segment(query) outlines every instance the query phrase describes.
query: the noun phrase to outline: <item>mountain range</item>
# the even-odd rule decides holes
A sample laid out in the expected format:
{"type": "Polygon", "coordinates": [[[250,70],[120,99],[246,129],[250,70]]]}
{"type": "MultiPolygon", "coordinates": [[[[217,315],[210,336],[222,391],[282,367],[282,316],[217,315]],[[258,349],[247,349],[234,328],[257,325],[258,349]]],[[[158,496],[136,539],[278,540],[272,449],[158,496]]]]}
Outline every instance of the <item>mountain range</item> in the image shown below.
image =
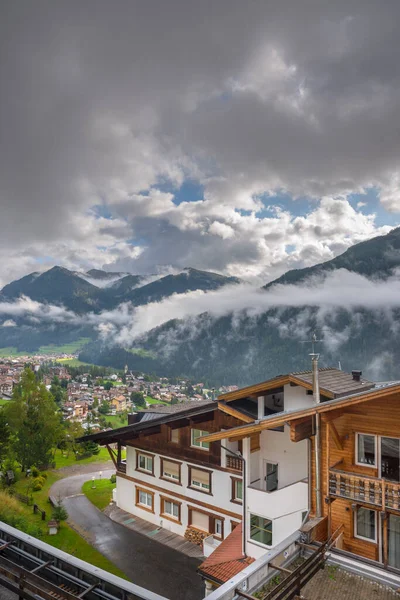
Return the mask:
{"type": "MultiPolygon", "coordinates": [[[[126,363],[130,368],[165,375],[187,376],[214,384],[246,384],[284,372],[309,368],[309,347],[304,344],[304,336],[315,330],[323,329],[323,342],[320,347],[322,366],[340,365],[347,370],[361,368],[367,377],[382,379],[397,377],[400,358],[396,332],[400,329],[400,311],[395,308],[385,311],[359,307],[355,310],[345,306],[322,312],[317,305],[294,306],[292,302],[282,303],[255,314],[245,311],[226,314],[217,318],[207,311],[190,318],[175,319],[149,331],[135,342],[133,347],[98,343],[96,330],[84,319],[78,324],[49,322],[39,324],[24,316],[12,317],[12,326],[0,326],[0,347],[14,346],[21,350],[33,350],[44,344],[60,344],[87,337],[93,340],[83,348],[80,356],[81,360],[122,368],[126,363]]],[[[7,285],[0,291],[0,302],[14,302],[23,295],[43,304],[61,305],[79,315],[111,310],[126,302],[136,307],[195,290],[212,291],[229,284],[240,284],[238,279],[189,268],[175,275],[144,277],[140,275],[92,270],[85,273],[72,272],[59,266],[41,274],[33,273],[7,285]]],[[[314,282],[343,271],[377,282],[386,282],[400,265],[400,227],[385,235],[359,243],[332,260],[304,269],[292,270],[264,286],[260,293],[268,294],[277,289],[287,290],[291,297],[314,282]]],[[[0,314],[0,323],[10,325],[10,316],[0,314]]]]}

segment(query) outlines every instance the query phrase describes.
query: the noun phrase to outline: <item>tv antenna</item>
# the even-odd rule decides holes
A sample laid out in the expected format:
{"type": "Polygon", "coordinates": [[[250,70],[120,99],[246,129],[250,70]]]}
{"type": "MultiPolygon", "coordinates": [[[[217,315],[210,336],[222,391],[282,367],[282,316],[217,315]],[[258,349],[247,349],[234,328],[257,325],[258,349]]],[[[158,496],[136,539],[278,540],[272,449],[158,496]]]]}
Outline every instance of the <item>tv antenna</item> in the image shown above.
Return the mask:
{"type": "Polygon", "coordinates": [[[317,338],[316,334],[314,331],[310,339],[301,341],[300,343],[309,344],[311,344],[312,353],[311,351],[310,355],[312,357],[320,358],[319,357],[319,353],[315,353],[315,344],[320,343],[324,340],[318,339],[317,338]]]}

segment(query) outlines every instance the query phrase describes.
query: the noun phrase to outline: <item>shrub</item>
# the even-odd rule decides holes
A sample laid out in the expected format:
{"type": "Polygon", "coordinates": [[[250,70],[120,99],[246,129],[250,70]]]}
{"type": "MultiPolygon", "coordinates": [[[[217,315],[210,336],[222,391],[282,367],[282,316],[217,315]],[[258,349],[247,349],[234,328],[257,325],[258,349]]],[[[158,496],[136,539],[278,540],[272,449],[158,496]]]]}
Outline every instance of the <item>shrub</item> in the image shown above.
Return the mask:
{"type": "Polygon", "coordinates": [[[35,491],[40,491],[43,487],[45,480],[43,477],[38,477],[34,479],[32,485],[32,490],[35,491]]]}
{"type": "Polygon", "coordinates": [[[57,521],[64,521],[68,519],[68,513],[67,511],[61,502],[58,503],[58,504],[54,506],[53,514],[52,517],[57,521]]]}
{"type": "Polygon", "coordinates": [[[40,476],[40,472],[38,468],[36,466],[32,466],[31,469],[31,473],[33,478],[38,478],[40,476]]]}
{"type": "Polygon", "coordinates": [[[111,475],[110,480],[110,482],[114,484],[115,482],[116,484],[116,474],[112,474],[114,475],[111,475]]]}

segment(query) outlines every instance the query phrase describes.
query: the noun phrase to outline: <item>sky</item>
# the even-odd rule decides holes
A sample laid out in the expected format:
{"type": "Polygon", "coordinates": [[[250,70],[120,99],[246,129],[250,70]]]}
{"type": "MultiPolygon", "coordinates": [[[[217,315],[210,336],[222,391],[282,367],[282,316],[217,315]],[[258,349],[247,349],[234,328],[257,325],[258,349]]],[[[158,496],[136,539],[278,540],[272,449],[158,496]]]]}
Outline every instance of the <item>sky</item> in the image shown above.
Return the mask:
{"type": "Polygon", "coordinates": [[[266,283],[291,268],[298,268],[329,260],[353,244],[387,232],[400,223],[400,40],[398,33],[400,2],[385,0],[251,0],[190,1],[186,0],[34,0],[0,1],[0,286],[29,272],[46,269],[56,264],[75,270],[95,268],[144,274],[192,267],[238,276],[247,281],[266,283]]]}

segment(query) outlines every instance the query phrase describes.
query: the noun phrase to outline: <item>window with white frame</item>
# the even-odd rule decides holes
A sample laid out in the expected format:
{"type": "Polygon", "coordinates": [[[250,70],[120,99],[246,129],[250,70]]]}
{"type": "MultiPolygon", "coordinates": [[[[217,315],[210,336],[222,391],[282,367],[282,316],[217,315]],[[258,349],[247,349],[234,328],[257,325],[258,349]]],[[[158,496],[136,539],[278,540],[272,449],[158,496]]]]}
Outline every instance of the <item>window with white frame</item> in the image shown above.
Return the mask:
{"type": "Polygon", "coordinates": [[[192,429],[191,432],[191,446],[205,450],[209,450],[210,445],[208,442],[200,441],[197,438],[208,435],[209,432],[203,430],[197,429],[192,429]]]}
{"type": "Polygon", "coordinates": [[[164,499],[163,502],[163,514],[168,516],[174,519],[179,520],[180,516],[180,506],[179,504],[169,500],[164,499]]]}
{"type": "Polygon", "coordinates": [[[254,514],[250,514],[250,538],[251,540],[267,546],[272,546],[272,521],[268,519],[254,514]]]}
{"type": "Polygon", "coordinates": [[[176,482],[180,482],[180,465],[179,463],[162,459],[162,463],[161,478],[169,479],[176,482]]]}
{"type": "Polygon", "coordinates": [[[377,439],[375,435],[366,434],[360,433],[356,433],[356,463],[362,465],[375,466],[377,465],[376,452],[377,446],[376,441],[377,439]]]}
{"type": "Polygon", "coordinates": [[[222,519],[215,518],[214,521],[214,535],[221,538],[223,537],[223,523],[222,519]]]}
{"type": "Polygon", "coordinates": [[[359,538],[364,539],[371,541],[376,541],[377,537],[377,529],[376,525],[377,519],[377,515],[376,511],[362,507],[358,507],[356,511],[355,520],[355,536],[359,538]]]}
{"type": "Polygon", "coordinates": [[[211,472],[191,467],[189,467],[189,487],[196,488],[209,493],[211,490],[211,472]]]}
{"type": "Polygon", "coordinates": [[[145,454],[138,454],[137,469],[141,471],[147,472],[153,474],[153,457],[149,455],[145,454]]]}
{"type": "Polygon", "coordinates": [[[242,502],[243,498],[243,483],[241,479],[238,479],[232,478],[232,496],[231,500],[234,502],[242,502]]]}
{"type": "Polygon", "coordinates": [[[153,495],[147,492],[142,490],[138,490],[138,504],[146,507],[152,510],[153,508],[153,495]]]}

